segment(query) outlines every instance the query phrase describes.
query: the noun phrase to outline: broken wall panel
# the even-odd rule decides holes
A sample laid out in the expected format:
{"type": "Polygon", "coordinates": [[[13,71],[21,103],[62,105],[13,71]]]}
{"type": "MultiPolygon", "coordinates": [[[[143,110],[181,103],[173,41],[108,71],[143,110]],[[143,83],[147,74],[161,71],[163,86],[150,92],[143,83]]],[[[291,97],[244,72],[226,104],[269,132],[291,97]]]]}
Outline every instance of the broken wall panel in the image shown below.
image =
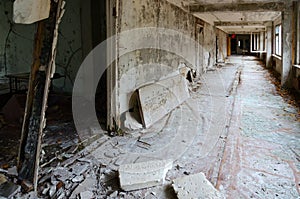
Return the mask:
{"type": "Polygon", "coordinates": [[[147,86],[141,87],[143,88],[138,89],[138,96],[140,107],[141,116],[142,116],[143,125],[147,128],[149,127],[169,113],[175,108],[177,107],[190,97],[188,88],[187,81],[183,76],[179,75],[174,77],[163,80],[147,86]]]}

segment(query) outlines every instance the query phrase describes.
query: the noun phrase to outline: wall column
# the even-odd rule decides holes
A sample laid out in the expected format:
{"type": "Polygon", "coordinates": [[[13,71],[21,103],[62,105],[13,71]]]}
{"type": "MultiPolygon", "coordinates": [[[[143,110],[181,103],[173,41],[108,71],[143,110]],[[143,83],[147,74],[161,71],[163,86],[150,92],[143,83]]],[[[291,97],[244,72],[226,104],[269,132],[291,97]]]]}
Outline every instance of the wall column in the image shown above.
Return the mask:
{"type": "Polygon", "coordinates": [[[292,7],[290,4],[282,13],[282,69],[281,86],[283,87],[290,88],[292,85],[292,36],[292,29],[293,25],[292,24],[292,7]]]}
{"type": "Polygon", "coordinates": [[[266,35],[267,39],[266,44],[266,66],[267,68],[271,68],[272,66],[272,52],[273,44],[272,46],[273,42],[273,33],[272,35],[273,31],[272,30],[273,26],[272,22],[267,22],[266,27],[266,35]]]}
{"type": "Polygon", "coordinates": [[[260,32],[260,49],[259,49],[261,52],[259,53],[260,57],[259,56],[260,60],[263,60],[263,52],[262,51],[264,51],[264,48],[265,36],[264,32],[260,32]]]}

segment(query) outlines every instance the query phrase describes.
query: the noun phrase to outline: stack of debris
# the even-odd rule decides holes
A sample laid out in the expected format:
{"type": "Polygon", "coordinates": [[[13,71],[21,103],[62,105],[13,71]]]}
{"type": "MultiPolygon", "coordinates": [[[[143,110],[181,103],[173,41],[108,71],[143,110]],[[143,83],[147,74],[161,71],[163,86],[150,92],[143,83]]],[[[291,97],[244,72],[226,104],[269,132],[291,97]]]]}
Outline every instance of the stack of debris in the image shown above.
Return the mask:
{"type": "Polygon", "coordinates": [[[18,175],[16,167],[12,167],[7,170],[1,169],[0,172],[0,198],[2,197],[7,198],[11,198],[19,192],[20,192],[21,188],[20,186],[15,184],[17,175],[18,175]]]}

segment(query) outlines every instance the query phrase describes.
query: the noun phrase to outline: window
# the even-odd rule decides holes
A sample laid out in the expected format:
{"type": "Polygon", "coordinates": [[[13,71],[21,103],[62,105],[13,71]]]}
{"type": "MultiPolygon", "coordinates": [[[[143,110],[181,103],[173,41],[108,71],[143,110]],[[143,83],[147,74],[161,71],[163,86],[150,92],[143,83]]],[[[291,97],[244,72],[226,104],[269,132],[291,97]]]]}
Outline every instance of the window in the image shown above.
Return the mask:
{"type": "Polygon", "coordinates": [[[251,52],[260,52],[258,53],[266,52],[266,39],[265,34],[266,36],[265,30],[261,32],[257,32],[251,33],[251,41],[250,39],[251,52]]]}
{"type": "Polygon", "coordinates": [[[281,56],[281,25],[277,25],[275,28],[275,54],[279,56],[281,56]]]}

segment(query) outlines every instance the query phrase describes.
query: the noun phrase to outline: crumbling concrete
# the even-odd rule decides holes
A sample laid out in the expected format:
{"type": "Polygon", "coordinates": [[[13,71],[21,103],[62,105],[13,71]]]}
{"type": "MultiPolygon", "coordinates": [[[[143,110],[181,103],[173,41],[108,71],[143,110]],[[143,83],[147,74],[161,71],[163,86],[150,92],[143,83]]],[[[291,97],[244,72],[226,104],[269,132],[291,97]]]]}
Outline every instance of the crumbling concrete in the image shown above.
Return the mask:
{"type": "Polygon", "coordinates": [[[171,169],[172,167],[172,161],[170,160],[164,160],[162,161],[154,161],[138,163],[121,165],[119,169],[119,175],[121,188],[126,191],[130,191],[140,189],[151,187],[163,184],[167,171],[171,169]]]}
{"type": "Polygon", "coordinates": [[[176,193],[177,193],[178,199],[196,198],[199,199],[222,199],[224,198],[219,191],[215,189],[213,185],[208,181],[203,173],[187,176],[173,180],[173,184],[172,185],[176,193]]]}

